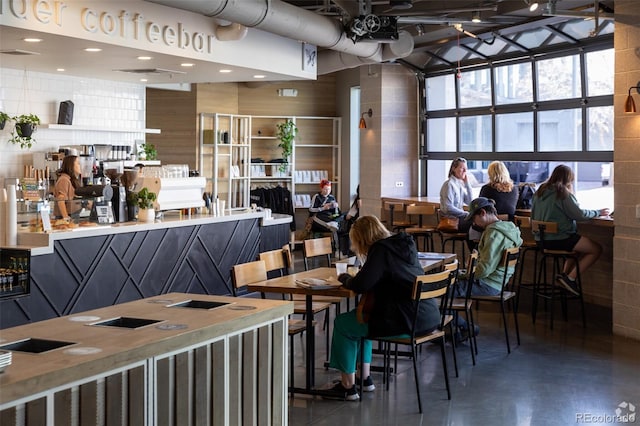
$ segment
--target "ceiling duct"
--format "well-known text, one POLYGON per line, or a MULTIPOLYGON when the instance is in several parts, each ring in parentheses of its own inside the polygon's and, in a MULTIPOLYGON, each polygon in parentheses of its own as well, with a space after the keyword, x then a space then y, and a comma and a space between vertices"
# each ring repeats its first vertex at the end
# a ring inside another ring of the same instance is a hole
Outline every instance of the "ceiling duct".
MULTIPOLYGON (((353 55, 368 63, 378 62, 382 57, 397 58, 404 56, 394 56, 399 52, 405 52, 408 56, 412 51, 414 40, 410 37, 411 49, 399 48, 390 48, 394 43, 382 44, 378 39, 376 43, 355 43, 347 37, 339 21, 292 5, 279 0, 274 0, 257 2, 242 0, 145 0, 149 2, 198 13, 269 32, 278 35, 333 50, 342 54, 353 55)), ((322 63, 319 59, 318 64, 318 74, 326 73, 322 63)), ((401 44, 407 44, 406 38, 401 44)))

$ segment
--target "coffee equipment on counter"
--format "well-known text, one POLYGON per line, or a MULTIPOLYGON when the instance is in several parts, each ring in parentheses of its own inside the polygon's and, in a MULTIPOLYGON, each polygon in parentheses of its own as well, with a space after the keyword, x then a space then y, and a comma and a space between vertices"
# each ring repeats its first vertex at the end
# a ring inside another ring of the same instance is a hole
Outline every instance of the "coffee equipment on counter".
POLYGON ((113 191, 113 195, 111 199, 115 222, 124 222, 128 221, 128 212, 126 200, 126 188, 122 184, 122 179, 123 173, 117 169, 105 169, 105 175, 110 179, 112 184, 111 187, 113 191))
POLYGON ((114 215, 112 203, 113 193, 113 187, 109 184, 104 185, 92 185, 76 188, 76 195, 88 198, 93 198, 93 204, 89 218, 93 221, 103 224, 109 224, 114 223, 114 215))

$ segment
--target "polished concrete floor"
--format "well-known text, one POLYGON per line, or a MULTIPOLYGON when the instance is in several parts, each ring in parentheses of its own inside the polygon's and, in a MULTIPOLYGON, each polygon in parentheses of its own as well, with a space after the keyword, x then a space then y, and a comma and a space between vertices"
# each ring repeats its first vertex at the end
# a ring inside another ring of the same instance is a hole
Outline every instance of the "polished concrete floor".
MULTIPOLYGON (((519 316, 521 328, 521 346, 516 346, 512 321, 512 352, 508 355, 499 313, 481 305, 477 322, 482 327, 478 339, 479 353, 476 365, 472 365, 468 344, 458 346, 459 377, 455 378, 450 350, 447 346, 452 398, 447 399, 439 351, 436 345, 426 346, 421 355, 419 366, 424 414, 419 414, 411 360, 400 358, 397 375, 392 376, 389 391, 384 390, 381 373, 371 374, 377 387, 374 392, 361 394, 362 402, 342 402, 301 395, 289 399, 289 425, 531 425, 622 424, 635 418, 625 418, 633 407, 640 418, 640 342, 611 335, 608 317, 587 307, 587 329, 582 327, 577 306, 569 306, 569 322, 556 319, 553 330, 549 330, 548 318, 543 312, 533 326, 527 307, 523 307, 519 316), (615 418, 617 408, 621 417, 615 418)), ((324 369, 325 352, 323 331, 320 325, 316 329, 317 354, 315 375, 317 387, 329 386, 340 375, 337 371, 324 369)), ((304 385, 304 348, 300 339, 295 338, 296 385, 304 385)), ((383 361, 374 356, 374 365, 383 361)))

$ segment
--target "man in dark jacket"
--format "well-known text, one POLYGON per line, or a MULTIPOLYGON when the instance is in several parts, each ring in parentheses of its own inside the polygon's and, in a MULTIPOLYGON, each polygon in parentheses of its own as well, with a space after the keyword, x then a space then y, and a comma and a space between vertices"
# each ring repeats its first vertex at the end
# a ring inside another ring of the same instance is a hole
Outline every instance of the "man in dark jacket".
MULTIPOLYGON (((336 399, 357 400, 359 396, 355 387, 355 373, 360 337, 373 336, 379 337, 407 334, 411 331, 413 310, 412 291, 416 276, 424 274, 418 259, 416 247, 412 237, 403 233, 392 236, 375 216, 363 216, 353 224, 350 235, 354 249, 358 256, 366 259, 360 271, 353 277, 347 274, 341 274, 339 279, 345 287, 362 294, 370 309, 364 312, 364 318, 358 318, 357 310, 339 315, 335 321, 331 349, 330 366, 341 371, 341 381, 330 390, 336 399)), ((440 314, 438 304, 433 300, 425 300, 419 306, 418 331, 425 332, 435 329, 440 324, 440 314)), ((363 391, 371 391, 375 389, 369 373, 372 350, 371 341, 365 341, 364 350, 364 363, 361 367, 361 373, 365 378, 363 391)))

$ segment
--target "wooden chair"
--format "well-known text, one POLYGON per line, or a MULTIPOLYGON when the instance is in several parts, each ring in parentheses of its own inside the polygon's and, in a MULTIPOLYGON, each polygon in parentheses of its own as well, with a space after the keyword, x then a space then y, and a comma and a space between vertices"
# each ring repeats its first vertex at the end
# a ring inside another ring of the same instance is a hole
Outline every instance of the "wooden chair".
POLYGON ((426 221, 430 217, 434 218, 436 207, 433 205, 409 205, 406 209, 407 216, 411 219, 417 216, 418 220, 417 226, 411 226, 404 229, 406 233, 412 235, 416 243, 417 247, 419 238, 423 238, 423 251, 434 251, 433 235, 436 231, 436 227, 433 225, 427 225, 426 221))
MULTIPOLYGON (((316 258, 326 258, 326 267, 331 267, 331 255, 333 254, 332 239, 328 237, 319 238, 304 240, 303 245, 303 257, 305 270, 309 270, 309 260, 316 258)), ((328 335, 329 329, 328 306, 333 305, 335 306, 336 316, 340 314, 341 310, 341 305, 343 298, 330 296, 314 296, 314 301, 327 304, 327 318, 324 326, 328 335)), ((304 301, 304 299, 294 295, 294 301, 304 301)), ((329 353, 329 345, 327 342, 327 356, 329 353)))
POLYGON ((292 266, 291 251, 289 245, 285 244, 282 249, 277 249, 259 253, 259 260, 264 260, 267 272, 268 273, 274 273, 280 276, 289 275, 290 269, 292 266))
MULTIPOLYGON (((254 283, 267 280, 267 271, 265 261, 260 260, 232 266, 231 274, 233 287, 232 289, 233 295, 237 297, 239 291, 243 290, 248 285, 254 283)), ((291 349, 290 358, 290 385, 294 388, 294 337, 297 333, 301 335, 306 329, 306 321, 300 320, 288 319, 288 334, 290 338, 290 345, 291 349)), ((312 334, 315 330, 309 330, 312 334)), ((260 295, 264 298, 264 294, 260 295)), ((315 328, 315 321, 313 325, 315 328)))
MULTIPOLYGON (((456 253, 456 243, 460 242, 462 247, 462 259, 466 259, 466 249, 468 237, 468 234, 463 232, 446 232, 438 230, 441 240, 441 252, 444 253, 447 242, 451 242, 452 253, 456 253)), ((441 210, 436 208, 436 214, 438 223, 440 222, 441 210)))
POLYGON ((388 229, 393 232, 397 232, 400 230, 410 227, 416 226, 416 223, 412 222, 408 220, 396 220, 394 216, 397 213, 404 213, 405 204, 401 202, 388 201, 384 203, 384 209, 388 211, 389 219, 387 226, 388 229))
POLYGON ((563 288, 556 284, 556 276, 562 272, 564 263, 568 261, 574 262, 578 265, 579 257, 578 253, 574 251, 554 250, 545 248, 545 235, 558 232, 558 223, 532 220, 531 223, 533 233, 539 235, 542 251, 536 279, 536 284, 534 288, 533 315, 533 322, 535 323, 537 308, 537 301, 539 297, 550 301, 550 328, 553 329, 554 311, 554 301, 558 296, 561 300, 562 308, 565 321, 568 320, 567 313, 567 300, 577 300, 580 302, 582 317, 583 327, 586 327, 586 321, 582 288, 581 275, 578 267, 577 272, 576 282, 578 290, 578 295, 573 295, 563 288), (550 282, 547 278, 547 260, 552 262, 552 274, 550 282))
MULTIPOLYGON (((411 333, 404 336, 382 337, 366 337, 370 340, 382 342, 385 348, 384 353, 384 373, 388 391, 389 387, 389 376, 390 372, 389 365, 390 353, 389 348, 391 344, 411 345, 414 376, 420 414, 422 411, 422 403, 420 393, 420 375, 418 371, 417 354, 418 347, 427 342, 437 342, 440 346, 442 363, 448 399, 451 399, 448 371, 446 363, 444 326, 448 316, 451 316, 447 313, 449 288, 453 281, 455 274, 449 271, 444 271, 437 273, 417 276, 413 288, 413 298, 415 302, 415 309, 412 314, 413 322, 411 333), (439 328, 429 333, 423 334, 418 334, 417 313, 420 302, 429 299, 439 299, 441 315, 441 323, 439 328)), ((361 388, 364 380, 361 374, 360 381, 361 388)), ((362 363, 362 350, 360 360, 362 363)))
MULTIPOLYGON (((464 297, 451 297, 450 302, 450 309, 457 315, 464 313, 468 326, 470 332, 469 336, 470 348, 472 359, 472 364, 475 365, 476 361, 475 356, 478 352, 477 347, 477 342, 475 334, 471 331, 475 330, 475 321, 473 317, 471 293, 472 285, 467 285, 467 291, 464 297)), ((478 258, 478 253, 475 251, 469 255, 466 268, 467 270, 467 279, 469 282, 473 282, 478 258)), ((457 265, 447 264, 445 266, 445 270, 453 270, 453 268, 457 269, 457 265)), ((455 338, 452 330, 452 340, 455 344, 455 338)), ((457 282, 458 276, 456 276, 456 284, 457 282)))
POLYGON ((518 322, 517 317, 517 305, 514 301, 517 293, 517 287, 512 284, 515 278, 520 257, 520 249, 516 247, 507 249, 504 252, 501 265, 504 269, 501 291, 499 295, 493 296, 476 296, 472 295, 471 299, 475 301, 483 301, 500 303, 501 309, 502 319, 507 347, 509 353, 511 352, 509 338, 505 306, 507 302, 511 301, 511 309, 512 309, 518 345, 520 345, 520 339, 518 322), (509 277, 509 270, 513 270, 513 274, 509 277))

